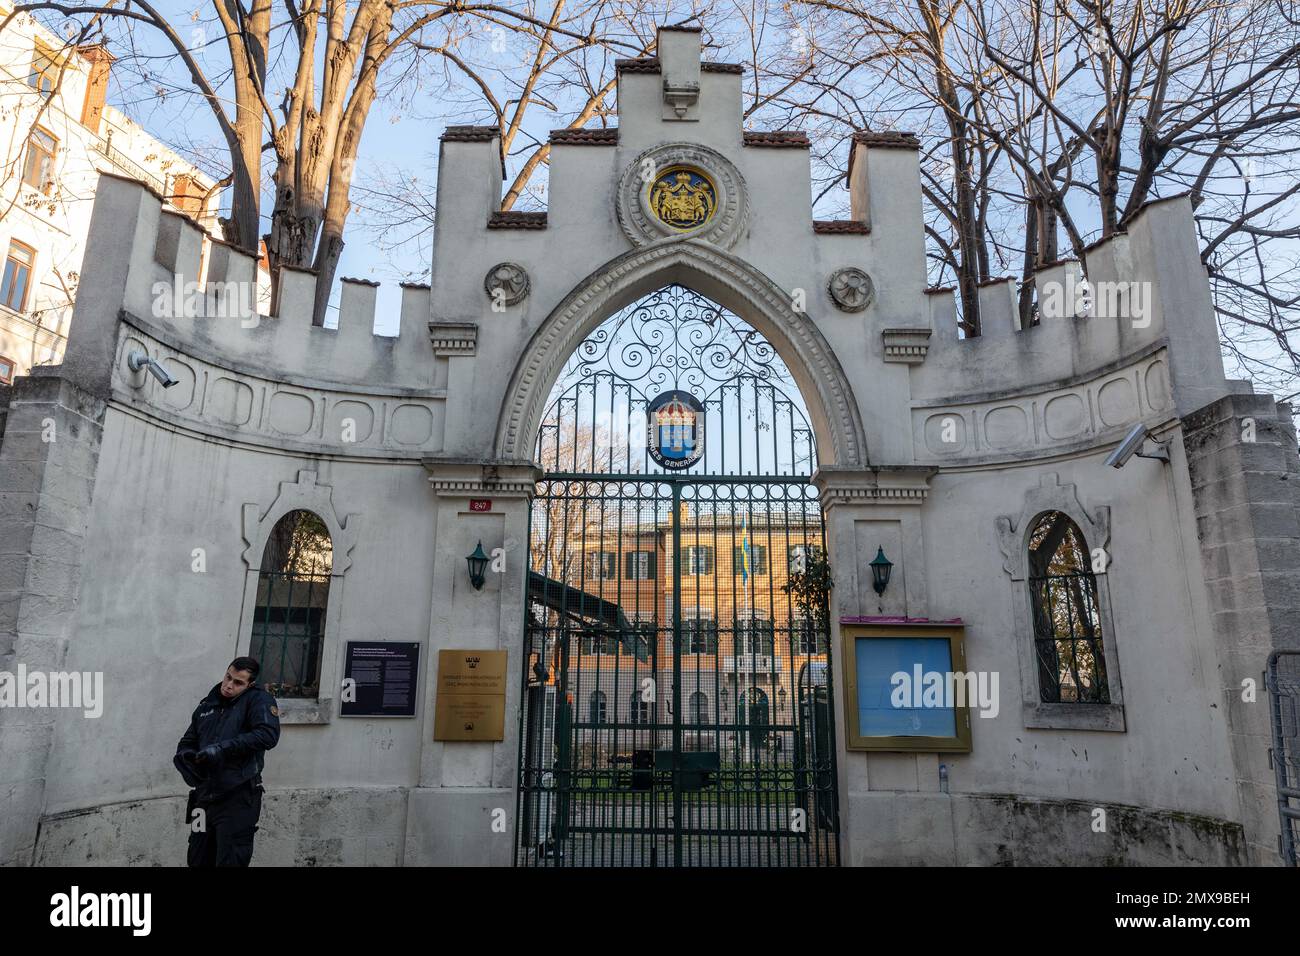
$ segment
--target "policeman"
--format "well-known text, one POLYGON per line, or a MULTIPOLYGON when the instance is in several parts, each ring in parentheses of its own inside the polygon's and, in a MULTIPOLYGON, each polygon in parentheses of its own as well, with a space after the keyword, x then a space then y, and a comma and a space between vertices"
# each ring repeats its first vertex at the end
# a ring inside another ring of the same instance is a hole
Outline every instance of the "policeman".
POLYGON ((249 866, 261 808, 263 753, 277 744, 280 731, 275 697, 252 685, 261 667, 252 657, 240 657, 231 662, 222 681, 209 692, 194 711, 189 727, 179 742, 173 762, 191 789, 185 819, 190 828, 188 866, 249 866))

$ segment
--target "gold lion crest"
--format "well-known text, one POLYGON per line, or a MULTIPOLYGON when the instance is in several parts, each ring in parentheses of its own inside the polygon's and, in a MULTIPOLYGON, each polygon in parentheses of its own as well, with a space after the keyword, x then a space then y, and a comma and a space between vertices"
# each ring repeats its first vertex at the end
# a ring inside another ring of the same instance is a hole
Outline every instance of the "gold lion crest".
POLYGON ((716 209, 716 193, 712 182, 699 171, 685 167, 673 167, 661 174, 652 185, 649 198, 651 209, 662 222, 676 229, 692 229, 707 222, 716 209))

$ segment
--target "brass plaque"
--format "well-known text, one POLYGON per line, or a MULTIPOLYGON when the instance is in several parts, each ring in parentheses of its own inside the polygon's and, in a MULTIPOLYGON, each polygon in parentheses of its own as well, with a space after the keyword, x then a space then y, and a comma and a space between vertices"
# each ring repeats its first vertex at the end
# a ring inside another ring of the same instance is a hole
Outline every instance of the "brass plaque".
POLYGON ((439 696, 435 709, 435 741, 502 741, 504 737, 505 695, 452 694, 439 696))
POLYGON ((439 650, 434 739, 440 741, 500 741, 504 739, 504 726, 507 654, 506 650, 439 650))
POLYGON ((444 693, 467 694, 506 694, 507 650, 440 650, 438 665, 438 690, 440 698, 444 693))

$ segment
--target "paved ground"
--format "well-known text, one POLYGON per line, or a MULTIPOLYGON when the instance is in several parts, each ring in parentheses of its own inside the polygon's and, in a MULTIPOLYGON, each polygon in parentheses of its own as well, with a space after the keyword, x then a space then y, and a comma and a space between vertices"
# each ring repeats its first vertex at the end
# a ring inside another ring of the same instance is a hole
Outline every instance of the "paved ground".
MULTIPOLYGON (((817 826, 817 820, 791 813, 792 807, 774 800, 761 803, 723 805, 683 801, 681 835, 675 832, 672 798, 645 794, 638 800, 601 801, 576 795, 570 799, 568 837, 559 845, 552 841, 541 848, 520 849, 517 863, 526 866, 674 866, 679 844, 682 866, 834 866, 837 858, 835 833, 817 826)), ((556 808, 543 804, 539 818, 551 819, 556 808)))

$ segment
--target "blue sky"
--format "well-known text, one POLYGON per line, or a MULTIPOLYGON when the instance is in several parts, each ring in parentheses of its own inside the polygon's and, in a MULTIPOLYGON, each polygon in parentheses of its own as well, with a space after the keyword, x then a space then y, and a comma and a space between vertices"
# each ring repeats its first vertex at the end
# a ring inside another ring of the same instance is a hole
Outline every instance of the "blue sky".
MULTIPOLYGON (((431 233, 416 227, 382 233, 380 193, 405 195, 417 217, 433 210, 439 136, 447 124, 493 122, 493 116, 472 85, 463 80, 449 88, 437 71, 427 68, 415 76, 384 82, 363 133, 352 199, 357 208, 349 220, 339 275, 379 281, 378 330, 395 332, 400 294, 397 282, 427 279, 431 233), (410 241, 393 244, 394 235, 411 235, 410 241)), ((187 75, 167 59, 171 48, 145 27, 136 27, 132 32, 140 60, 119 62, 110 89, 110 100, 158 136, 215 173, 228 167, 227 153, 209 109, 195 94, 187 75)), ((508 77, 517 76, 532 42, 486 26, 458 39, 457 52, 485 67, 485 76, 499 100, 509 97, 508 77)), ((219 27, 206 0, 161 0, 157 8, 169 17, 204 69, 216 74, 229 62, 219 27)), ((578 105, 564 90, 547 89, 546 102, 533 107, 507 164, 507 178, 515 176, 532 144, 544 142, 548 130, 568 124, 578 105)), ((830 122, 821 129, 812 129, 814 162, 827 159, 842 168, 845 157, 847 124, 830 122)), ((874 128, 914 128, 928 120, 924 114, 896 115, 887 108, 890 100, 866 96, 874 128)), ((845 215, 848 195, 841 184, 825 190, 815 182, 816 216, 829 219, 845 215)), ((1088 241, 1097 238, 1099 224, 1094 204, 1076 191, 1069 202, 1088 241)), ((664 0, 661 11, 647 10, 651 22, 674 22, 689 14, 691 4, 664 0)), ((772 24, 764 35, 765 50, 788 52, 787 28, 772 24)), ((763 129, 784 125, 778 109, 758 112, 747 125, 763 129)), ((1019 274, 1019 253, 1009 248, 1003 261, 993 263, 992 274, 1019 274)), ((588 63, 598 75, 609 76, 612 54, 592 51, 588 63)), ((742 44, 731 50, 705 52, 710 59, 742 59, 747 53, 742 44)), ((544 208, 544 194, 525 195, 515 208, 544 208)), ((282 89, 286 62, 272 61, 273 89, 282 89)), ((1280 396, 1296 389, 1294 378, 1284 371, 1278 377, 1280 396)), ((130 49, 119 25, 111 29, 119 56, 130 49)), ((1267 187, 1271 169, 1255 168, 1256 188, 1267 187)), ((1261 356, 1270 358, 1266 333, 1255 333, 1262 338, 1261 356)), ((544 166, 533 177, 532 186, 545 184, 544 166)), ((734 9, 743 13, 756 9, 735 1, 734 9)), ((715 27, 725 21, 713 10, 715 27)), ((1229 360, 1229 375, 1241 374, 1229 360)), ((715 30, 720 43, 728 40, 715 30)), ((1300 258, 1293 250, 1286 258, 1300 258)))

